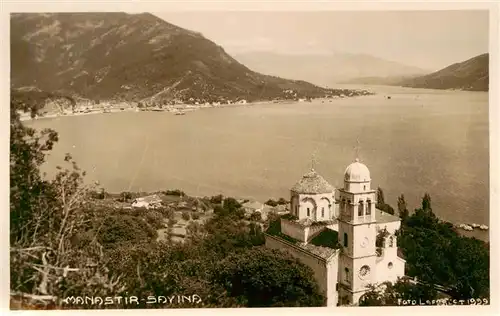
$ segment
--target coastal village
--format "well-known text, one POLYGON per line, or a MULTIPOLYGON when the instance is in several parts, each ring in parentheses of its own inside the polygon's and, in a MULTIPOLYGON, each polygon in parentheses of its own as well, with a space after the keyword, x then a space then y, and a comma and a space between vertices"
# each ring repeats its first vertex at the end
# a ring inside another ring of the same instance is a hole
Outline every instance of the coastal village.
MULTIPOLYGON (((220 98, 216 101, 210 101, 207 99, 190 97, 190 98, 170 100, 157 100, 153 97, 137 101, 104 100, 104 101, 80 98, 76 99, 68 97, 59 97, 55 96, 47 99, 43 108, 35 118, 49 118, 65 116, 86 115, 91 114, 123 112, 127 111, 132 112, 143 112, 147 111, 156 112, 167 112, 176 115, 185 115, 190 112, 202 109, 232 106, 251 105, 270 102, 277 103, 306 102, 312 102, 313 98, 301 95, 296 91, 289 89, 283 91, 283 96, 274 98, 273 100, 261 101, 252 101, 242 98, 228 99, 220 98)), ((371 95, 371 92, 364 90, 359 90, 335 89, 331 94, 325 95, 321 102, 332 102, 333 99, 341 99, 351 97, 371 95)), ((31 114, 23 111, 18 111, 22 121, 32 119, 31 114)))

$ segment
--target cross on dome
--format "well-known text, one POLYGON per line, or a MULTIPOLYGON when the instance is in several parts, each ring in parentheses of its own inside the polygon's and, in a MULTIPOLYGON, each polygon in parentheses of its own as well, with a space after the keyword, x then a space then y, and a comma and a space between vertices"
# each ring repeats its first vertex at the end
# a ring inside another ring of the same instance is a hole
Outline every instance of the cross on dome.
POLYGON ((314 152, 312 155, 311 162, 311 171, 314 171, 315 169, 316 161, 314 152))
POLYGON ((356 140, 356 146, 354 147, 355 151, 355 157, 356 157, 355 161, 358 162, 359 162, 359 152, 361 147, 360 146, 360 142, 358 137, 356 140))

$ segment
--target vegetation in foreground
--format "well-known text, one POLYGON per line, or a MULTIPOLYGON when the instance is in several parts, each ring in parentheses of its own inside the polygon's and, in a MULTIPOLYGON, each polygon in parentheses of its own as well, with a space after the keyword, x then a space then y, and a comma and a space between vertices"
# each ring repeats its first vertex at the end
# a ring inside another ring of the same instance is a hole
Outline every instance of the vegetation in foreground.
MULTIPOLYGON (((286 254, 265 248, 261 226, 257 222, 244 220, 244 213, 239 203, 231 198, 214 197, 209 199, 215 215, 203 225, 196 223, 189 224, 186 242, 157 241, 157 231, 163 219, 169 219, 172 210, 117 211, 96 202, 106 197, 104 192, 83 184, 84 174, 69 155, 64 161, 71 167, 61 168, 54 180, 45 180, 39 170, 46 154, 52 149, 58 138, 53 130, 36 131, 21 124, 17 111, 11 111, 10 166, 10 232, 11 308, 139 308, 190 307, 231 307, 320 306, 324 304, 324 298, 319 291, 311 270, 286 254), (64 300, 69 297, 119 297, 159 298, 157 304, 148 304, 144 301, 132 304, 122 300, 121 304, 102 305, 97 302, 85 305, 84 301, 64 300), (195 304, 192 300, 168 303, 159 299, 174 296, 199 297, 195 304)), ((118 199, 127 200, 133 195, 124 192, 118 199)), ((178 190, 167 193, 183 196, 178 190)), ((20 109, 25 105, 12 105, 20 109)))
MULTIPOLYGON (((371 290, 365 294, 360 303, 362 306, 385 305, 401 305, 402 300, 422 302, 435 301, 445 296, 458 301, 468 301, 472 299, 482 304, 489 301, 490 296, 489 277, 489 244, 475 238, 461 236, 451 223, 439 220, 432 210, 430 194, 425 194, 422 200, 422 205, 410 215, 403 195, 398 197, 398 209, 402 224, 401 229, 397 232, 398 240, 398 245, 406 261, 406 276, 417 277, 418 283, 411 282, 407 279, 402 279, 394 284, 383 284, 384 290, 379 287, 372 286, 371 290)), ((378 202, 386 205, 381 205, 382 209, 394 209, 385 203, 383 199, 378 202)), ((379 188, 378 195, 383 197, 383 191, 379 188)))

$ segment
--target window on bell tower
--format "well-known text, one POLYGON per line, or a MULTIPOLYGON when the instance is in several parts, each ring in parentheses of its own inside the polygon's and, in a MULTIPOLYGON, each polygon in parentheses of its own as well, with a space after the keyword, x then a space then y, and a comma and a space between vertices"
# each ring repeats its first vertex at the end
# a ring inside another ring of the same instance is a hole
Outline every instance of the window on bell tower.
POLYGON ((307 208, 307 216, 310 216, 310 208, 307 208))
POLYGON ((348 247, 348 237, 347 233, 344 233, 344 247, 348 247))
POLYGON ((324 217, 324 207, 322 207, 321 216, 322 217, 324 217))
POLYGON ((366 215, 371 215, 371 212, 372 204, 371 200, 368 200, 367 202, 367 206, 366 215))
POLYGON ((363 216, 363 205, 364 207, 363 201, 359 201, 358 208, 358 216, 363 216))

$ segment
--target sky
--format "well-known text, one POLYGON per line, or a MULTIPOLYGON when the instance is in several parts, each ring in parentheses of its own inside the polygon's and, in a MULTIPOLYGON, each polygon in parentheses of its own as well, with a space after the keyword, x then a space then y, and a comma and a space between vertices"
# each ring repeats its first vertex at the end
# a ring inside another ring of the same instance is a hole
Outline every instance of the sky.
POLYGON ((153 13, 168 22, 201 33, 207 38, 222 46, 230 54, 235 55, 246 52, 259 51, 293 54, 325 54, 339 52, 366 54, 429 70, 437 70, 456 62, 460 62, 489 51, 489 15, 487 11, 464 11, 347 11, 287 12, 253 11, 199 12, 193 11, 158 13, 153 13))

